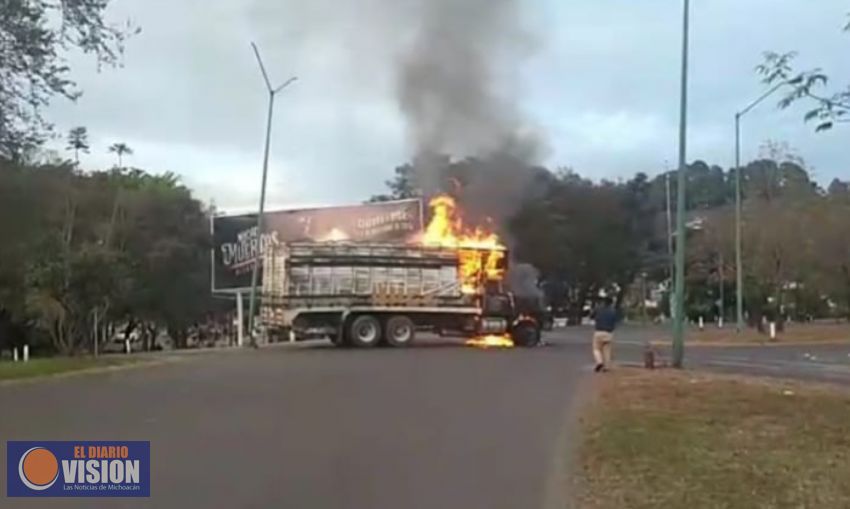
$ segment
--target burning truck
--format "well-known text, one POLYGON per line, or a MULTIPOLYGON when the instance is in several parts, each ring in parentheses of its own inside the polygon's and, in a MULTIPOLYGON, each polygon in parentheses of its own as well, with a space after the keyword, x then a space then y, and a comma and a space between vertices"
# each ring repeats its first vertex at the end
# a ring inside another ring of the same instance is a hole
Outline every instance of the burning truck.
POLYGON ((348 241, 283 243, 266 250, 263 257, 262 303, 260 314, 261 325, 268 335, 301 338, 310 335, 327 335, 336 346, 371 347, 382 344, 397 347, 410 346, 419 330, 466 336, 470 345, 488 347, 536 346, 540 341, 542 320, 534 306, 525 306, 506 290, 504 283, 509 256, 498 236, 481 228, 467 228, 460 217, 454 199, 444 194, 431 200, 432 219, 425 230, 412 241, 402 244, 355 242, 348 241))

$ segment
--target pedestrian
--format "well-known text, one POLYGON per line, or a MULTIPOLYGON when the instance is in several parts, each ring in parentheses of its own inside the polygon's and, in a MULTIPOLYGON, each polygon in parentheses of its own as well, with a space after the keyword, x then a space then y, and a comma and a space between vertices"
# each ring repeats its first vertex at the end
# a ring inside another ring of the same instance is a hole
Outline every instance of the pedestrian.
POLYGON ((602 305, 597 308, 595 312, 595 328, 592 341, 593 345, 593 353, 596 363, 595 372, 603 372, 608 370, 611 364, 611 352, 614 333, 619 319, 618 314, 614 306, 611 298, 605 297, 602 301, 602 305))

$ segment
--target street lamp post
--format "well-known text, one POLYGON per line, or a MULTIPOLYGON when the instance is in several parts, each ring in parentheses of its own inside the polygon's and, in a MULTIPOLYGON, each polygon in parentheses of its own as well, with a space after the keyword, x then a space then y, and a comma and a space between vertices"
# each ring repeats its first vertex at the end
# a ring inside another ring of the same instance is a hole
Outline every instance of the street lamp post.
POLYGON ((788 82, 784 81, 777 84, 743 109, 735 114, 735 240, 736 276, 736 329, 739 333, 744 329, 743 310, 743 274, 742 251, 742 200, 741 177, 741 118, 777 91, 788 82))
POLYGON ((685 200, 687 144, 688 73, 690 0, 684 0, 683 35, 681 81, 680 126, 679 135, 679 162, 677 198, 676 211, 677 232, 675 245, 676 251, 675 301, 673 327, 673 366, 680 369, 683 365, 684 351, 684 302, 685 250, 686 237, 685 228, 685 200))
POLYGON ((264 213, 270 144, 275 95, 295 81, 298 77, 292 77, 276 88, 272 86, 256 44, 252 43, 252 47, 256 56, 269 95, 265 142, 260 197, 257 220, 257 240, 258 252, 253 264, 251 280, 251 288, 249 304, 249 318, 248 316, 250 340, 253 347, 257 347, 254 325, 256 306, 256 298, 259 266, 261 262, 262 240, 262 234, 264 226, 264 213))

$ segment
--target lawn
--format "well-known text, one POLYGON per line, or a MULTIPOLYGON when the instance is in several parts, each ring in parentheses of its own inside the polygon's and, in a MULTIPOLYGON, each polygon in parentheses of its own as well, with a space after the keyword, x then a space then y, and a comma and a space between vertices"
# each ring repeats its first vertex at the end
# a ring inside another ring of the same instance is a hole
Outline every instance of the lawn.
POLYGON ((683 508, 691 509, 752 508, 850 507, 850 391, 841 388, 683 372, 630 370, 624 369, 600 378, 599 394, 582 423, 584 434, 579 455, 579 506, 598 509, 683 508))
MULTIPOLYGON (((805 324, 787 323, 785 331, 779 332, 776 341, 772 342, 767 334, 763 334, 749 327, 740 333, 736 332, 734 324, 727 324, 723 329, 719 329, 713 324, 707 324, 702 332, 693 326, 687 330, 687 341, 700 344, 714 344, 721 345, 775 343, 777 344, 792 343, 845 342, 850 343, 850 324, 844 322, 840 323, 832 322, 820 322, 816 323, 805 324)), ((660 342, 669 343, 670 338, 665 336, 660 342)))
POLYGON ((14 362, 6 360, 0 362, 0 381, 5 380, 18 379, 36 377, 103 367, 115 366, 138 362, 139 359, 114 357, 54 357, 50 358, 40 358, 32 359, 28 362, 14 362))

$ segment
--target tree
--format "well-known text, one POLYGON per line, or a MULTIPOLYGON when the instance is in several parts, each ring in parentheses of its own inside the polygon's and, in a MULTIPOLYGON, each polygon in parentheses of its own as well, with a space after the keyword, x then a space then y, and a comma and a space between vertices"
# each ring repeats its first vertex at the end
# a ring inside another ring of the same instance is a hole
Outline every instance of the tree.
POLYGON ((642 222, 646 177, 640 175, 627 186, 606 182, 596 184, 571 172, 565 172, 549 183, 545 195, 526 200, 518 212, 509 222, 509 229, 515 240, 514 258, 537 266, 547 284, 565 289, 571 324, 580 321, 585 303, 602 291, 617 297, 618 303, 622 300, 626 287, 633 281, 641 266, 645 243, 640 237, 648 229, 642 222))
POLYGON ((122 142, 116 142, 111 145, 108 149, 110 153, 116 153, 118 160, 118 164, 117 168, 123 168, 123 155, 132 155, 133 153, 132 149, 126 144, 122 142))
POLYGON ((95 327, 129 321, 143 324, 147 331, 167 329, 178 345, 185 345, 188 329, 216 307, 210 296, 208 220, 205 210, 173 174, 152 175, 137 169, 82 173, 70 165, 29 167, 0 160, 0 234, 16 241, 0 243, 0 344, 11 344, 26 340, 30 345, 46 347, 69 355, 91 348, 95 327), (67 202, 74 204, 69 215, 67 202))
POLYGON ((703 212, 703 225, 701 229, 689 232, 686 273, 686 286, 688 290, 686 297, 686 314, 696 320, 701 316, 707 319, 713 319, 718 314, 733 306, 735 273, 734 228, 734 208, 728 205, 703 212))
POLYGON ((834 196, 846 195, 850 195, 850 181, 843 181, 837 178, 835 178, 830 184, 827 191, 829 195, 834 196))
POLYGON ((369 201, 372 202, 379 202, 412 198, 419 196, 422 192, 417 187, 414 181, 414 166, 409 163, 394 168, 394 175, 393 179, 385 181, 385 185, 389 190, 389 194, 374 195, 369 201))
MULTIPOLYGON (((455 195, 467 223, 480 224, 488 218, 511 249, 512 263, 529 263, 539 270, 542 287, 554 309, 568 310, 572 323, 578 322, 588 302, 602 292, 616 297, 620 304, 643 301, 625 296, 628 289, 653 287, 660 290, 670 277, 666 215, 668 176, 675 180, 675 170, 651 179, 640 172, 629 180, 617 182, 594 182, 565 167, 553 173, 501 156, 455 160, 430 158, 425 167, 431 170, 434 189, 455 195)), ((753 324, 758 324, 765 314, 782 312, 790 317, 826 316, 829 302, 850 308, 850 250, 850 217, 848 184, 836 179, 826 192, 811 179, 804 160, 786 144, 769 142, 763 146, 759 158, 740 168, 744 199, 743 208, 744 302, 753 324)), ((710 317, 735 306, 735 172, 698 160, 688 166, 689 195, 687 202, 689 248, 686 271, 688 315, 710 317)), ((414 171, 422 161, 397 168, 391 191, 415 189, 414 171)))
POLYGON ((113 66, 119 63, 127 36, 139 32, 128 23, 121 27, 108 24, 103 15, 109 0, 9 0, 2 3, 0 19, 0 38, 3 42, 3 55, 0 59, 0 157, 18 160, 23 151, 41 144, 52 127, 40 114, 55 95, 74 100, 81 94, 69 76, 70 70, 63 55, 65 51, 76 48, 93 55, 99 65, 113 66))
POLYGON ((831 297, 833 301, 843 303, 845 315, 850 320, 850 195, 845 191, 832 194, 816 202, 812 209, 812 213, 808 216, 807 231, 812 252, 811 264, 817 271, 817 279, 816 286, 831 297))
POLYGON ((81 125, 70 130, 67 137, 68 144, 66 149, 74 151, 75 164, 79 165, 79 152, 89 153, 89 146, 87 129, 81 125))
MULTIPOLYGON (((829 80, 828 75, 820 69, 814 69, 800 72, 794 69, 792 64, 797 56, 796 52, 783 53, 767 52, 764 56, 764 62, 757 67, 757 72, 763 76, 763 82, 769 85, 787 84, 791 89, 779 103, 779 107, 784 109, 802 100, 812 103, 814 107, 805 114, 804 118, 806 122, 817 121, 816 132, 832 129, 836 124, 850 122, 850 87, 832 92, 820 93, 819 89, 826 86, 829 80)), ((845 31, 850 31, 850 24, 845 26, 845 31)))

